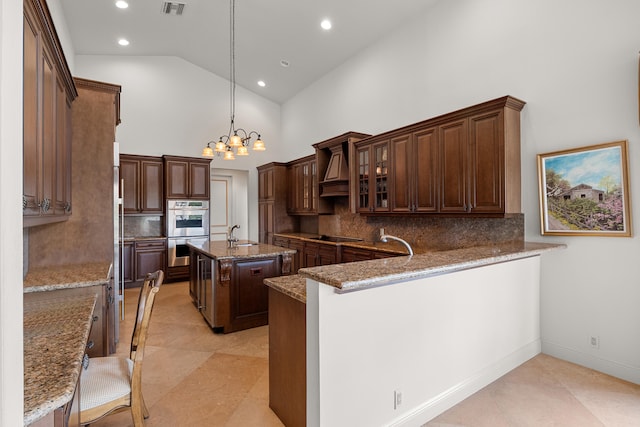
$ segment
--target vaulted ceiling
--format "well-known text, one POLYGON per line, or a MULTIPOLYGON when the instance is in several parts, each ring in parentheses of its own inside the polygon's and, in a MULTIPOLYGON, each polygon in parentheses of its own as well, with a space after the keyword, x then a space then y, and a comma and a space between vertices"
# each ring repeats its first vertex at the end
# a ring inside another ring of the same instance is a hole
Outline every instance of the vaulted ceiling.
MULTIPOLYGON (((282 103, 365 48, 401 26, 417 14, 423 14, 439 0, 236 0, 235 13, 235 37, 236 79, 237 84, 277 103, 282 103), (331 30, 323 30, 319 24, 325 18, 332 20, 331 30), (265 87, 257 86, 259 79, 266 83, 265 87)), ((175 6, 169 14, 164 13, 165 0, 128 0, 129 7, 121 10, 115 6, 116 0, 60 0, 76 55, 140 55, 177 56, 226 79, 230 77, 230 0, 183 0, 184 8, 181 15, 177 15, 175 6), (119 46, 118 41, 121 37, 130 41, 129 46, 119 46)))

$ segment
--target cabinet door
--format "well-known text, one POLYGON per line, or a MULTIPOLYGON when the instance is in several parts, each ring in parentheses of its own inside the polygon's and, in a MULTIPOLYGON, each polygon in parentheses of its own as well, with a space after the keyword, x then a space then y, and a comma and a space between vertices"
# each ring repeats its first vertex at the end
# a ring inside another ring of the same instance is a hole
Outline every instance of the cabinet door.
POLYGON ((134 279, 134 270, 135 264, 134 251, 134 242, 130 241, 128 242, 124 242, 120 250, 120 261, 124 271, 123 275, 123 279, 125 283, 132 282, 134 279))
POLYGON ((38 142, 38 107, 39 103, 38 98, 38 78, 39 46, 38 33, 33 16, 25 9, 23 28, 23 143, 23 215, 38 215, 39 211, 38 177, 40 152, 38 142))
POLYGON ((140 208, 142 213, 163 213, 164 209, 163 188, 163 164, 161 160, 156 161, 142 160, 140 163, 140 182, 141 204, 140 208))
POLYGON ((260 243, 264 243, 273 244, 273 235, 275 227, 274 220, 275 222, 274 213, 274 202, 259 202, 259 239, 260 243))
POLYGON ((59 215, 65 215, 67 208, 67 177, 72 166, 68 162, 69 157, 67 153, 71 148, 68 143, 67 133, 71 130, 67 128, 67 115, 71 111, 67 112, 67 100, 64 87, 58 79, 56 85, 55 99, 56 104, 55 113, 55 132, 56 130, 55 145, 56 149, 55 154, 55 193, 54 214, 59 215))
POLYGON ((140 211, 139 195, 140 183, 139 173, 140 163, 138 160, 134 160, 124 156, 120 156, 120 167, 119 169, 120 179, 123 184, 121 190, 121 194, 123 197, 123 209, 125 214, 132 213, 139 213, 140 211))
POLYGON ((150 240, 135 243, 135 275, 136 281, 140 280, 144 280, 147 274, 159 270, 166 271, 166 261, 167 257, 166 248, 166 242, 163 240, 150 240))
POLYGON ((56 101, 55 97, 57 84, 56 80, 55 67, 52 58, 47 49, 42 46, 41 67, 43 71, 42 118, 42 181, 38 184, 42 185, 41 200, 40 199, 41 206, 40 210, 42 215, 53 215, 54 211, 53 207, 55 195, 55 185, 56 135, 56 126, 55 115, 56 101))
POLYGON ((189 197, 193 199, 198 199, 209 200, 210 196, 210 162, 205 163, 191 162, 189 164, 189 197))
POLYGON ((373 259, 373 255, 371 251, 365 249, 349 247, 342 246, 341 262, 345 263, 348 262, 353 262, 373 259))
POLYGON ((275 180, 274 169, 270 168, 259 172, 259 200, 273 200, 275 197, 275 180))
POLYGON ((390 143, 392 160, 391 165, 389 184, 391 207, 391 212, 405 213, 413 211, 414 200, 411 182, 415 180, 414 169, 415 169, 414 146, 411 134, 406 134, 391 139, 390 143))
POLYGON ((389 212, 389 190, 388 186, 389 158, 389 142, 386 141, 381 143, 373 144, 372 149, 373 167, 370 173, 375 179, 369 184, 373 184, 373 189, 370 190, 372 194, 376 194, 373 200, 372 210, 376 212, 389 212))
POLYGON ((268 320, 268 288, 264 283, 265 278, 278 276, 277 265, 277 259, 265 259, 260 260, 234 261, 232 276, 232 288, 230 294, 230 310, 231 330, 237 330, 255 326, 267 324, 268 320))
POLYGON ((297 251, 292 257, 292 273, 297 274, 298 269, 305 267, 304 260, 304 242, 298 239, 290 239, 289 244, 289 248, 297 251))
POLYGON ((172 160, 166 162, 165 174, 166 198, 174 198, 183 199, 189 197, 188 178, 189 180, 189 161, 184 161, 172 160))
POLYGON ((471 212, 478 213, 503 213, 505 209, 504 197, 505 167, 503 110, 497 110, 482 115, 474 116, 469 119, 470 127, 470 139, 469 143, 470 153, 470 196, 471 212))
POLYGON ((319 244, 319 247, 317 257, 317 265, 329 265, 337 263, 337 246, 325 244, 319 244))
POLYGON ((356 209, 359 212, 369 212, 370 208, 370 176, 369 176, 371 167, 370 162, 370 155, 371 151, 369 146, 362 147, 358 147, 356 151, 357 163, 356 161, 357 169, 358 199, 356 209))
POLYGON ((410 181, 412 188, 411 193, 413 196, 413 212, 438 212, 438 178, 439 174, 437 161, 438 157, 438 135, 437 128, 434 127, 417 132, 413 136, 412 156, 414 160, 413 177, 410 181))
POLYGON ((467 181, 467 177, 468 123, 467 119, 461 119, 441 126, 439 131, 440 149, 439 168, 441 173, 440 184, 441 188, 440 197, 440 212, 447 213, 461 213, 468 212, 470 209, 467 199, 468 186, 467 181))
POLYGON ((318 263, 318 258, 319 244, 306 242, 304 245, 304 267, 314 267, 321 264, 318 263))

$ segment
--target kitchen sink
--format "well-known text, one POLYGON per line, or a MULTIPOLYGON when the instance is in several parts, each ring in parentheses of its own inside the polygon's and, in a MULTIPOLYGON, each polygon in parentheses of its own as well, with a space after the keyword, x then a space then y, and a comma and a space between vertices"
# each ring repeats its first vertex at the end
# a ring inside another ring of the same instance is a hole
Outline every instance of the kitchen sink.
POLYGON ((314 237, 311 239, 316 240, 325 241, 338 243, 343 242, 359 242, 363 241, 363 239, 357 238, 338 236, 332 236, 322 235, 317 237, 314 237))

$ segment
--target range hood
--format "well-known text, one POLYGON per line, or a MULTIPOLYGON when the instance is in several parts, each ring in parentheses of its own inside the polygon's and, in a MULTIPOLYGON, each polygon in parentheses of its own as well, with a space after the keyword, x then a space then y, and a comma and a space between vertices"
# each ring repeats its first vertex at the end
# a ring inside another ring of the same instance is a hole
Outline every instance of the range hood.
POLYGON ((320 197, 332 197, 349 196, 349 180, 350 176, 348 166, 348 154, 351 144, 355 142, 371 136, 372 135, 351 131, 313 145, 316 149, 318 162, 319 171, 325 171, 323 180, 319 182, 320 192, 320 197))

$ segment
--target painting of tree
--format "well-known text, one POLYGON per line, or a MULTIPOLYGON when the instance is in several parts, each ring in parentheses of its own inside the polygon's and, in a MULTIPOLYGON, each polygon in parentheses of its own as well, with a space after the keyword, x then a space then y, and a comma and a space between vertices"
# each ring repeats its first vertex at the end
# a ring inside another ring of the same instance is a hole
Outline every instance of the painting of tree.
POLYGON ((619 141, 595 146, 538 155, 538 169, 540 180, 541 224, 542 234, 576 235, 609 235, 630 236, 630 212, 628 203, 627 141, 619 141))

